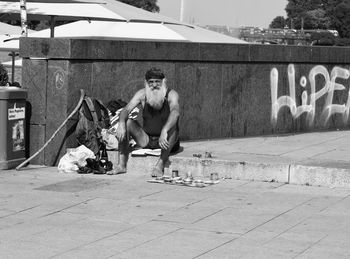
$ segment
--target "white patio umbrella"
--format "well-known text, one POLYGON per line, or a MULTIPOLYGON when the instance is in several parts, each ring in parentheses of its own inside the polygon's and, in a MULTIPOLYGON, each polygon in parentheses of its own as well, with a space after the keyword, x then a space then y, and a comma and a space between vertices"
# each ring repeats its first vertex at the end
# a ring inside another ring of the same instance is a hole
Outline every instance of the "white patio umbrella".
MULTIPOLYGON (((54 16, 56 20, 84 20, 55 27, 56 37, 81 38, 115 39, 132 40, 175 41, 205 42, 224 43, 246 43, 245 41, 201 28, 197 26, 186 24, 171 18, 147 11, 113 0, 53 0, 49 2, 41 0, 34 0, 27 3, 27 10, 29 19, 49 19, 54 16)), ((19 20, 19 6, 18 1, 14 2, 6 2, 0 1, 0 20, 9 17, 17 17, 19 20)), ((5 42, 0 42, 0 48, 19 49, 19 39, 5 42)), ((53 37, 52 28, 49 30, 44 30, 39 32, 29 33, 29 37, 53 37)))
MULTIPOLYGON (((85 4, 83 3, 45 3, 27 2, 27 20, 50 20, 51 25, 52 37, 54 34, 54 25, 55 21, 90 19, 111 20, 116 20, 125 21, 125 19, 102 6, 98 4, 94 3, 90 4, 90 3, 85 4)), ((0 20, 20 20, 20 6, 19 2, 0 2, 0 20)))
MULTIPOLYGON (((55 38, 74 38, 97 39, 108 39, 131 40, 154 41, 190 42, 209 43, 248 43, 239 39, 231 37, 196 26, 191 27, 173 24, 148 23, 136 22, 124 23, 126 22, 95 21, 79 21, 55 27, 55 38)), ((8 36, 7 41, 3 42, 0 37, 0 50, 19 51, 19 37, 11 39, 10 41, 8 36)), ((50 38, 50 29, 29 33, 29 37, 50 38)))
MULTIPOLYGON (((53 31, 55 21, 95 20, 112 21, 134 22, 178 24, 189 26, 174 19, 170 18, 138 8, 113 0, 88 0, 44 1, 32 0, 34 1, 27 1, 26 8, 28 20, 51 20, 51 26, 52 38, 54 35, 53 31)), ((0 1, 0 21, 9 20, 20 20, 20 5, 19 1, 0 1)))
MULTIPOLYGON (((152 23, 136 22, 131 22, 127 23, 123 22, 101 21, 79 21, 55 27, 55 38, 85 38, 110 39, 133 40, 160 41, 183 41, 192 42, 225 43, 246 43, 245 41, 212 31, 196 26, 189 27, 177 24, 152 23)), ((29 34, 29 37, 50 37, 50 30, 48 29, 29 34)), ((7 46, 18 47, 18 41, 9 41, 7 46)))

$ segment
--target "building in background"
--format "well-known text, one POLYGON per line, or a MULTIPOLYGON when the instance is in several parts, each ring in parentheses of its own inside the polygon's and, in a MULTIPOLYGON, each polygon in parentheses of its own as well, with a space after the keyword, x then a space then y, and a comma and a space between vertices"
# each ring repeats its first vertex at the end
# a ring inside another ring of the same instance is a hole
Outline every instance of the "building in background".
POLYGON ((340 36, 336 30, 298 30, 286 28, 282 29, 274 29, 268 28, 268 29, 256 27, 245 26, 237 28, 228 26, 218 25, 206 25, 201 27, 203 27, 209 30, 215 31, 223 34, 241 39, 250 43, 259 44, 271 44, 294 45, 329 45, 327 46, 335 45, 336 39, 340 36))

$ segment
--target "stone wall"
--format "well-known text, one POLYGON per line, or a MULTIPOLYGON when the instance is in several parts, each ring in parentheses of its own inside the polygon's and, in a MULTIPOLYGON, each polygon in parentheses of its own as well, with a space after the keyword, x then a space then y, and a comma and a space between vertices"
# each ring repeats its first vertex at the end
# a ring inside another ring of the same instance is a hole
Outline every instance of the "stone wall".
MULTIPOLYGON (((41 147, 75 107, 79 98, 79 89, 84 89, 87 95, 98 98, 106 103, 110 100, 120 98, 128 101, 136 90, 143 87, 144 72, 152 66, 159 67, 165 71, 169 87, 176 89, 180 96, 181 116, 180 114, 181 140, 188 140, 237 137, 326 130, 347 129, 349 125, 349 80, 350 49, 342 47, 318 47, 267 45, 181 43, 163 42, 110 41, 102 40, 21 38, 20 45, 20 54, 24 59, 22 73, 22 84, 28 91, 28 100, 32 106, 32 114, 30 120, 30 145, 32 153, 41 147)), ((36 160, 36 163, 50 165, 55 164, 68 147, 76 146, 73 132, 75 120, 73 118, 54 140, 36 160)))

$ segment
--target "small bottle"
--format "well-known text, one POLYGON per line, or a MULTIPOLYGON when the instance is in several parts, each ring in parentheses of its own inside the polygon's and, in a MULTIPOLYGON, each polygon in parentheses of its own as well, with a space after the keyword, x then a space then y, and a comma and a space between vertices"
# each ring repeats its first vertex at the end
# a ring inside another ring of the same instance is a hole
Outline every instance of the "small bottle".
POLYGON ((103 166, 105 168, 108 161, 108 156, 106 148, 106 145, 103 144, 101 148, 102 148, 101 156, 100 158, 101 166, 103 166))

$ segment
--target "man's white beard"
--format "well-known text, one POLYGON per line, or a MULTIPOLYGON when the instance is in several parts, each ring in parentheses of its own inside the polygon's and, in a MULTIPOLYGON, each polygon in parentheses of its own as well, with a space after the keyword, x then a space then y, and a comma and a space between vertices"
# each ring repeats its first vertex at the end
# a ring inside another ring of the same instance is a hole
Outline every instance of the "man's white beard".
POLYGON ((148 84, 148 83, 145 84, 146 94, 146 102, 155 109, 159 110, 160 109, 162 108, 164 102, 167 89, 165 84, 164 81, 158 89, 154 88, 152 89, 148 84))

